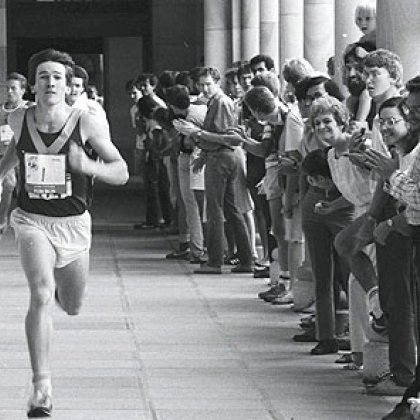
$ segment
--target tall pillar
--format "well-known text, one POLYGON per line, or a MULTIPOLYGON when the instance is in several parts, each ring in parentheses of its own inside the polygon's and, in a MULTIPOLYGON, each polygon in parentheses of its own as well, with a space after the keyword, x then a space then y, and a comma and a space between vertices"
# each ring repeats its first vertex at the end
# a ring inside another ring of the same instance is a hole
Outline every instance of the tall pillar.
POLYGON ((7 71, 7 21, 6 4, 6 0, 0 0, 0 102, 3 103, 6 99, 6 92, 5 87, 7 71))
POLYGON ((388 49, 398 54, 402 60, 404 72, 404 80, 406 81, 420 73, 420 68, 418 62, 420 51, 419 39, 420 35, 420 5, 419 1, 405 0, 394 1, 390 0, 381 0, 377 2, 377 47, 388 49))
POLYGON ((334 32, 335 28, 334 17, 334 0, 304 0, 304 56, 312 65, 316 70, 320 71, 327 72, 327 60, 335 54, 334 45, 334 32))
POLYGON ((241 53, 242 60, 249 60, 254 56, 260 52, 260 9, 259 0, 241 0, 241 30, 242 34, 241 53))
POLYGON ((275 68, 279 69, 279 0, 260 0, 260 53, 268 55, 272 57, 275 63, 275 68))
POLYGON ((232 0, 232 61, 235 62, 240 61, 242 56, 241 45, 242 45, 241 34, 241 0, 232 0))
POLYGON ((231 64, 232 60, 232 25, 231 14, 232 8, 231 1, 219 0, 204 0, 204 62, 206 66, 217 67, 222 75, 231 64))
POLYGON ((280 17, 279 21, 280 31, 280 51, 279 55, 280 59, 279 64, 279 70, 281 69, 286 59, 297 57, 303 58, 303 0, 280 0, 280 17))
POLYGON ((335 0, 335 73, 334 80, 342 87, 341 71, 342 61, 342 55, 346 46, 351 43, 355 42, 363 35, 357 26, 356 27, 354 16, 357 5, 360 4, 360 0, 335 0))

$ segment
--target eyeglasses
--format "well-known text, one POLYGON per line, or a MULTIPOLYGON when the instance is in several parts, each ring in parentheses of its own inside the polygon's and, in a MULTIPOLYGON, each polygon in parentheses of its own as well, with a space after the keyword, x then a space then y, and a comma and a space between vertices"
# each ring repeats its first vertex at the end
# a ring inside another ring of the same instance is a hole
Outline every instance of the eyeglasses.
POLYGON ((384 119, 379 119, 379 127, 382 128, 386 127, 391 128, 401 121, 403 121, 403 118, 398 119, 393 117, 392 118, 384 119))

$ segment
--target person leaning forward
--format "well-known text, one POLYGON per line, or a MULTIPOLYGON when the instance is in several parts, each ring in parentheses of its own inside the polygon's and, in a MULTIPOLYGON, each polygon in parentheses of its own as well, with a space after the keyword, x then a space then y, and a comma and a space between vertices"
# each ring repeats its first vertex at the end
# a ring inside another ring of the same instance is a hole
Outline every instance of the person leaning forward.
POLYGON ((230 271, 238 273, 253 273, 253 264, 250 243, 244 219, 237 207, 234 190, 234 184, 237 178, 240 161, 240 157, 238 147, 241 142, 228 135, 227 131, 235 125, 234 103, 220 88, 220 73, 216 68, 206 67, 200 70, 199 77, 199 87, 203 95, 208 99, 207 112, 202 129, 191 123, 181 120, 174 120, 174 127, 184 135, 190 135, 202 150, 199 157, 193 163, 193 169, 199 170, 205 163, 205 187, 207 203, 207 241, 208 261, 195 271, 196 274, 220 274, 223 262, 224 250, 223 242, 224 234, 224 220, 232 225, 237 243, 240 263, 230 271))

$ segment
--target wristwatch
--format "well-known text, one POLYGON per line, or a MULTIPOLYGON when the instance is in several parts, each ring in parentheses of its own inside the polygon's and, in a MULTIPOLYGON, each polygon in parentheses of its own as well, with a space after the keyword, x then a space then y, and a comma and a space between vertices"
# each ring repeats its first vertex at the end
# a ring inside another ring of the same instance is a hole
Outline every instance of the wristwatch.
POLYGON ((387 219, 386 222, 387 226, 392 228, 394 225, 394 223, 392 219, 387 219))

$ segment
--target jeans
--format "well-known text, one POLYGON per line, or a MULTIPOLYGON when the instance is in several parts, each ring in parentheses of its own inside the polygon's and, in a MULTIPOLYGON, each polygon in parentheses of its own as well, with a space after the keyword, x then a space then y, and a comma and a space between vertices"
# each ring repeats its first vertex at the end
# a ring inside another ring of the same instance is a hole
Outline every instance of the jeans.
MULTIPOLYGON (((415 317, 417 345, 420 343, 420 331, 419 327, 420 323, 420 310, 419 305, 420 297, 419 293, 420 289, 419 279, 420 267, 420 226, 412 226, 413 253, 410 255, 414 263, 412 280, 411 284, 412 296, 412 301, 415 317)), ((417 362, 415 374, 415 379, 411 386, 406 391, 403 397, 403 402, 407 402, 407 398, 413 397, 417 398, 420 391, 420 356, 418 353, 417 358, 417 362)))
POLYGON ((190 154, 181 153, 178 158, 178 174, 181 193, 185 208, 187 222, 190 234, 190 252, 192 257, 199 257, 203 255, 204 251, 204 239, 199 207, 194 191, 191 189, 190 180, 190 154))
POLYGON ((179 233, 178 235, 179 243, 187 243, 190 241, 189 230, 186 213, 185 204, 182 194, 181 189, 179 176, 178 163, 178 155, 173 159, 168 160, 168 172, 170 184, 170 193, 171 201, 174 205, 175 210, 174 215, 177 219, 177 225, 179 233))
POLYGON ((171 222, 171 206, 169 194, 169 181, 167 171, 161 159, 149 158, 146 163, 145 172, 146 207, 146 224, 157 225, 159 222, 159 216, 161 215, 167 225, 171 222))
POLYGON ((239 165, 240 164, 238 150, 222 149, 216 152, 208 152, 206 161, 205 176, 205 187, 207 203, 207 236, 208 266, 221 267, 224 259, 224 219, 233 227, 237 244, 238 255, 241 265, 248 266, 252 266, 252 256, 249 237, 243 216, 238 209, 236 204, 234 190, 234 183, 236 182, 239 165))
POLYGON ((412 257, 412 239, 404 236, 397 232, 392 232, 388 236, 385 247, 376 243, 377 263, 379 286, 379 296, 382 309, 386 317, 389 337, 389 353, 390 369, 399 385, 408 386, 413 381, 415 372, 416 359, 415 319, 412 299, 413 293, 411 281, 412 273, 411 267, 412 257))

